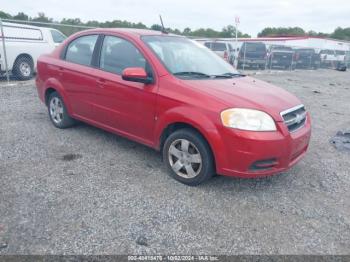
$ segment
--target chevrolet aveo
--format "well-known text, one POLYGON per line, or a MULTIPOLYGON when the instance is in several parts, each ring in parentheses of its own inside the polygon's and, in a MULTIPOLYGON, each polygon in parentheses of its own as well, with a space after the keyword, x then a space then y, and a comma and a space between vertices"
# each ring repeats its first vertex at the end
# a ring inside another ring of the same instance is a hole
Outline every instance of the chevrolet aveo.
POLYGON ((299 161, 307 150, 311 132, 310 117, 300 100, 285 90, 259 80, 240 74, 230 65, 204 46, 184 37, 146 30, 128 29, 95 29, 78 33, 70 37, 51 54, 42 56, 38 59, 36 84, 40 99, 47 105, 50 118, 54 126, 61 128, 69 127, 79 120, 144 144, 160 151, 172 177, 188 185, 197 185, 216 174, 246 178, 266 176, 285 171, 299 161))

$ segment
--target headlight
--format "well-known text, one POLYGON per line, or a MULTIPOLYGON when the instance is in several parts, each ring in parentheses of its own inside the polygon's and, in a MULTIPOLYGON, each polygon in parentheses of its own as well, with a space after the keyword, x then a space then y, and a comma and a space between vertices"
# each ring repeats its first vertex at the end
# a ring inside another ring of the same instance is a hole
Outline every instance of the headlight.
POLYGON ((228 109, 221 112, 221 120, 224 126, 228 127, 233 128, 252 131, 275 131, 276 127, 275 123, 271 116, 264 112, 256 110, 251 109, 237 108, 231 108, 233 109, 228 109))

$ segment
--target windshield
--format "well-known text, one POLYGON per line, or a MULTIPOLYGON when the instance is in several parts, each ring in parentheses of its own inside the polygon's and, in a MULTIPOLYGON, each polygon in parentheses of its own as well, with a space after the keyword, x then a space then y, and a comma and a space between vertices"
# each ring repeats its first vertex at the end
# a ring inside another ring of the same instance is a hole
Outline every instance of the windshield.
POLYGON ((54 43, 62 43, 66 38, 67 37, 60 32, 55 30, 50 30, 54 43))
POLYGON ((245 49, 246 52, 265 52, 266 50, 266 48, 264 44, 260 43, 245 43, 245 47, 242 48, 245 49))
POLYGON ((225 51, 226 49, 226 44, 222 43, 213 43, 212 46, 211 50, 212 49, 214 51, 225 51))
POLYGON ((337 55, 345 55, 345 51, 344 51, 337 50, 335 51, 337 55))
POLYGON ((286 51, 292 51, 292 48, 291 47, 283 46, 272 46, 271 49, 273 51, 280 51, 278 50, 283 51, 281 50, 286 51))
POLYGON ((183 37, 169 36, 143 36, 142 39, 153 51, 163 63, 170 73, 179 76, 194 77, 224 76, 223 75, 229 76, 238 75, 238 72, 233 67, 203 45, 195 41, 183 37))

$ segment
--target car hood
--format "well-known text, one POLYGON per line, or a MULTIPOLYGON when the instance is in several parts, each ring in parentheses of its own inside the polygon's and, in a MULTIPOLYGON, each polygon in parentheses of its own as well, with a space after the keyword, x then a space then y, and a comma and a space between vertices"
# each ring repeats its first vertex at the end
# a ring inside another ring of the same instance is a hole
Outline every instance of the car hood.
POLYGON ((256 109, 263 111, 269 114, 277 121, 284 121, 280 115, 280 112, 301 104, 300 100, 294 96, 294 95, 283 89, 260 80, 259 80, 247 76, 241 77, 229 79, 197 80, 182 80, 189 87, 197 90, 200 92, 204 92, 223 103, 226 108, 236 107, 256 109))

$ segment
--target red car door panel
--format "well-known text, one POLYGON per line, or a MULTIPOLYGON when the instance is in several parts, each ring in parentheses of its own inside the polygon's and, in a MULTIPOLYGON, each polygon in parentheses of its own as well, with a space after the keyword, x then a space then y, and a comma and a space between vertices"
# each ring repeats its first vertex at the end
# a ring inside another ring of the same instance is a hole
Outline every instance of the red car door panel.
POLYGON ((95 78, 92 74, 92 68, 86 66, 74 64, 63 60, 61 66, 59 66, 59 70, 61 75, 61 82, 65 89, 67 95, 72 102, 71 107, 74 115, 87 119, 92 119, 92 106, 91 104, 93 99, 92 94, 92 89, 95 85, 95 78))
POLYGON ((153 131, 155 120, 155 113, 157 90, 157 86, 153 84, 146 85, 142 83, 131 82, 123 80, 120 76, 113 73, 107 72, 97 69, 92 69, 94 70, 93 74, 96 75, 95 82, 95 87, 93 93, 93 113, 95 121, 108 126, 120 132, 135 136, 142 140, 151 141, 153 140, 153 131))

